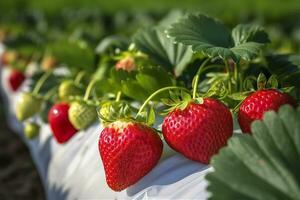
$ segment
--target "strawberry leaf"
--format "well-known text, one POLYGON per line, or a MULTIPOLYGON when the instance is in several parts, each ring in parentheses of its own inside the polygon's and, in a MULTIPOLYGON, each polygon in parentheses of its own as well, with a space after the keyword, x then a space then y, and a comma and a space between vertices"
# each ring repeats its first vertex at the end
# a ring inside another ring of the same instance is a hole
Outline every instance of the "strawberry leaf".
POLYGON ((281 107, 278 113, 271 111, 267 112, 264 116, 263 121, 255 121, 252 125, 252 136, 247 134, 235 136, 228 141, 228 146, 222 149, 219 154, 213 157, 211 163, 215 170, 205 177, 209 182, 208 191, 212 193, 211 199, 220 199, 224 200, 239 199, 297 199, 300 195, 300 180, 299 165, 300 153, 300 124, 299 120, 300 114, 300 108, 294 110, 289 104, 281 107), (223 191, 225 194, 220 195, 223 191))
POLYGON ((95 50, 96 53, 101 55, 107 53, 114 54, 116 49, 121 50, 126 50, 129 44, 129 43, 125 38, 116 36, 109 36, 101 40, 101 41, 97 46, 95 50))
POLYGON ((134 99, 144 101, 150 94, 142 87, 141 86, 136 80, 123 80, 121 83, 122 86, 121 87, 122 91, 125 95, 134 99))
POLYGON ((178 44, 174 43, 173 39, 167 38, 166 34, 164 33, 164 29, 160 27, 154 28, 149 28, 141 30, 133 36, 133 40, 138 50, 139 50, 146 54, 158 64, 170 71, 175 73, 175 75, 179 76, 185 68, 190 61, 192 57, 192 52, 190 48, 182 44, 178 44))
POLYGON ((243 59, 246 60, 250 60, 259 54, 260 50, 263 45, 259 43, 251 42, 245 42, 247 43, 240 44, 236 46, 231 48, 231 50, 233 53, 235 57, 232 57, 232 59, 237 60, 243 59))
POLYGON ((268 35, 262 27, 257 25, 243 24, 238 24, 232 31, 232 35, 235 45, 238 45, 243 44, 249 42, 254 42, 263 44, 264 43, 269 43, 270 41, 268 37, 268 35))
POLYGON ((193 50, 197 52, 203 52, 206 56, 214 57, 218 56, 222 58, 226 58, 234 56, 228 48, 233 46, 233 41, 231 37, 230 33, 227 29, 222 23, 204 15, 198 14, 200 15, 190 15, 186 18, 182 18, 179 22, 172 24, 170 29, 167 30, 167 34, 172 37, 174 37, 175 41, 182 43, 186 45, 191 45, 193 50))
POLYGON ((258 55, 263 44, 269 42, 267 35, 262 28, 257 26, 243 25, 239 25, 233 30, 232 35, 230 33, 224 25, 218 21, 214 19, 201 14, 197 15, 190 15, 186 18, 182 18, 179 22, 172 24, 170 30, 169 28, 167 32, 169 36, 174 37, 175 41, 183 44, 192 46, 193 51, 202 53, 207 56, 215 58, 218 57, 222 59, 232 59, 235 61, 239 61, 241 59, 249 60, 258 55))
POLYGON ((58 41, 47 46, 47 50, 60 62, 68 65, 68 67, 72 69, 77 68, 91 71, 95 69, 93 69, 94 63, 94 59, 93 50, 84 43, 80 41, 72 41, 65 40, 61 41, 58 41))
POLYGON ((143 88, 150 94, 163 87, 169 86, 173 85, 172 79, 168 73, 161 67, 157 66, 148 66, 146 67, 140 67, 136 76, 136 79, 137 81, 140 85, 143 88))

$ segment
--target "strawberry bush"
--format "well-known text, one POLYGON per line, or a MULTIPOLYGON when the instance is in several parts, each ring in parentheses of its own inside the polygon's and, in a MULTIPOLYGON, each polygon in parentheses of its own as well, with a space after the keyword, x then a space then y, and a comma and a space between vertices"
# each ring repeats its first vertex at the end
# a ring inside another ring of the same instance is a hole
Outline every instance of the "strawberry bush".
POLYGON ((30 79, 29 91, 22 93, 17 104, 16 117, 25 123, 24 131, 28 139, 37 138, 39 131, 39 122, 37 116, 50 125, 53 135, 57 142, 63 145, 79 132, 87 129, 95 123, 101 123, 104 127, 99 136, 99 152, 105 171, 107 183, 112 190, 121 191, 134 184, 151 171, 159 162, 164 148, 163 141, 178 153, 193 161, 214 166, 214 171, 206 176, 209 183, 208 189, 211 193, 211 199, 297 199, 299 195, 300 180, 298 171, 299 161, 300 125, 299 121, 300 77, 300 56, 296 54, 280 54, 273 47, 268 32, 262 26, 253 24, 239 24, 230 29, 218 19, 202 14, 186 14, 179 12, 173 12, 158 23, 135 31, 133 27, 139 24, 135 21, 127 28, 128 32, 122 36, 113 35, 98 29, 86 31, 86 24, 70 34, 71 23, 64 32, 35 33, 36 38, 13 31, 12 36, 5 41, 9 49, 2 57, 2 62, 12 70, 8 81, 13 91, 18 91, 25 79, 30 79), (95 44, 97 32, 102 38, 99 44, 95 44), (234 126, 239 126, 242 131, 234 131, 234 126))

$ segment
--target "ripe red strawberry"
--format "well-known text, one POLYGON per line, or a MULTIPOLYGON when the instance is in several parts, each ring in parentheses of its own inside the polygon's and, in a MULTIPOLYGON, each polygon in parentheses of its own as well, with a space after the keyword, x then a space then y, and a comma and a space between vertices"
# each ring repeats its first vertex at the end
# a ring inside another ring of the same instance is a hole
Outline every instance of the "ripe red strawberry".
POLYGON ((26 78, 24 74, 21 72, 17 70, 12 70, 8 78, 9 83, 12 90, 15 91, 18 89, 25 79, 26 78))
POLYGON ((48 121, 53 132, 54 137, 57 141, 59 143, 64 143, 68 141, 77 131, 73 126, 70 121, 69 122, 68 115, 69 105, 64 103, 58 103, 60 104, 56 104, 49 110, 48 117, 48 121))
POLYGON ((109 187, 115 191, 120 191, 135 183, 148 173, 157 163, 161 157, 163 145, 161 139, 153 129, 141 123, 133 122, 116 121, 108 125, 101 133, 99 141, 99 151, 104 167, 106 176, 106 180, 109 187))
POLYGON ((164 120, 162 130, 165 140, 173 149, 181 153, 188 158, 192 160, 207 164, 212 156, 218 152, 221 147, 225 146, 228 139, 232 136, 233 130, 233 119, 230 111, 224 104, 217 100, 210 98, 204 98, 204 102, 201 104, 190 102, 185 109, 175 109, 168 114, 164 120))
POLYGON ((278 111, 279 107, 285 104, 289 104, 295 107, 297 106, 297 103, 290 95, 286 94, 274 89, 264 89, 255 92, 248 96, 242 103, 239 109, 238 116, 238 121, 242 131, 245 133, 251 133, 250 127, 252 122, 255 120, 259 120, 262 119, 263 115, 266 111, 271 110, 278 111))

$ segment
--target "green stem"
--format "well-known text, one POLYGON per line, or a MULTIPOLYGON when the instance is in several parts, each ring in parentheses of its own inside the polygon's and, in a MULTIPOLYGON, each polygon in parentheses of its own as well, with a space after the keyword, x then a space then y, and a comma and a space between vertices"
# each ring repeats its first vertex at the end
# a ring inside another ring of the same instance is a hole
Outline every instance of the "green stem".
POLYGON ((46 93, 44 97, 44 101, 45 99, 46 101, 50 99, 52 95, 56 93, 57 91, 57 87, 55 87, 53 88, 46 93))
POLYGON ((193 87, 192 85, 193 89, 193 94, 192 98, 195 99, 196 97, 198 87, 199 79, 204 67, 206 64, 210 59, 211 58, 207 58, 200 66, 194 78, 193 87))
POLYGON ((235 86, 236 92, 240 91, 239 90, 239 66, 237 62, 234 66, 234 77, 236 85, 235 86))
POLYGON ((226 59, 225 62, 224 60, 226 70, 228 74, 228 86, 229 92, 231 95, 232 91, 231 78, 231 74, 228 62, 226 59))
POLYGON ((50 76, 52 73, 52 71, 49 71, 43 74, 43 75, 38 81, 36 85, 33 90, 33 94, 36 94, 36 96, 45 82, 50 76))
POLYGON ((151 94, 145 101, 140 108, 136 116, 140 115, 140 114, 146 106, 151 100, 153 98, 157 95, 165 91, 170 90, 176 89, 183 90, 189 92, 190 92, 190 91, 183 87, 173 86, 167 86, 169 87, 165 87, 158 90, 151 94))
POLYGON ((89 84, 85 93, 84 97, 84 101, 87 101, 91 93, 94 86, 97 81, 96 79, 93 79, 89 84))
POLYGON ((244 100, 245 99, 241 100, 233 109, 232 112, 236 112, 237 110, 243 102, 244 100))
POLYGON ((75 79, 75 83, 79 84, 82 79, 86 74, 86 72, 85 71, 81 71, 76 75, 75 79))
POLYGON ((225 66, 222 64, 209 64, 211 65, 206 65, 205 69, 201 72, 203 72, 207 70, 209 68, 222 68, 225 66))
POLYGON ((121 91, 118 91, 115 101, 118 102, 119 102, 121 98, 121 93, 122 95, 121 91))

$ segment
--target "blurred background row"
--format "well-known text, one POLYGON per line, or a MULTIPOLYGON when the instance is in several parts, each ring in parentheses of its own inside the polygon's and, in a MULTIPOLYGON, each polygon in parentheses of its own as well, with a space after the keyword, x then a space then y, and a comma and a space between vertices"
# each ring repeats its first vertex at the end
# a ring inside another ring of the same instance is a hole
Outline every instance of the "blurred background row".
POLYGON ((187 12, 201 12, 211 16, 215 16, 223 21, 230 27, 238 23, 257 23, 266 27, 270 35, 272 41, 272 45, 284 53, 289 52, 299 52, 300 36, 300 0, 244 0, 240 1, 230 0, 213 0, 209 1, 203 0, 186 0, 182 1, 164 0, 157 1, 149 0, 111 0, 107 1, 99 0, 53 0, 49 1, 31 0, 2 0, 0 3, 0 39, 4 37, 8 34, 19 38, 18 42, 19 46, 24 44, 34 43, 35 49, 39 45, 49 43, 60 38, 69 37, 82 39, 92 47, 96 47, 97 43, 105 36, 115 34, 130 37, 139 27, 152 25, 165 16, 172 10, 187 12))

